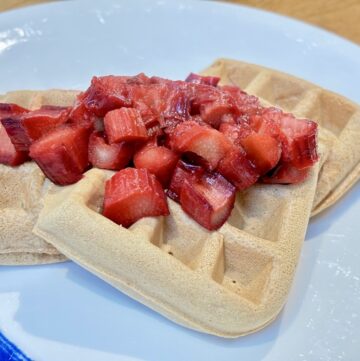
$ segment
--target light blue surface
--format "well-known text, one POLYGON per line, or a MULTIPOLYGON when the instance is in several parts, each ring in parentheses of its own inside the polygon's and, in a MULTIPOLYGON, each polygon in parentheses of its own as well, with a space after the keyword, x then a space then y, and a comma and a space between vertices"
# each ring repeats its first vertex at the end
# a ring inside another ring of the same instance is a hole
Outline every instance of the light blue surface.
MULTIPOLYGON (((332 361, 337 360, 358 361, 360 346, 360 290, 359 241, 360 188, 359 184, 334 208, 311 221, 293 287, 286 306, 278 319, 264 330, 240 339, 226 340, 188 330, 175 324, 127 297, 71 262, 49 266, 25 267, 1 267, 0 272, 0 329, 34 360, 152 360, 199 360, 332 361)), ((236 58, 282 70, 312 81, 360 102, 360 48, 349 42, 318 29, 279 16, 242 7, 205 2, 123 1, 78 1, 33 7, 0 15, 0 92, 28 88, 86 88, 91 76, 109 73, 133 74, 141 71, 171 78, 183 78, 188 72, 201 70, 218 57, 236 58)))

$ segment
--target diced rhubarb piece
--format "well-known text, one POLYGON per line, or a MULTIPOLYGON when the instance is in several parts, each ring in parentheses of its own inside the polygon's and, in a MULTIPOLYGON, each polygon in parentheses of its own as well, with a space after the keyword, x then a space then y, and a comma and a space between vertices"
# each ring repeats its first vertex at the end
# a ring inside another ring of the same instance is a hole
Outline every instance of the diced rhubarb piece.
POLYGON ((143 217, 147 217, 164 216, 169 215, 168 207, 165 193, 161 185, 154 175, 150 173, 147 169, 126 168, 118 172, 107 181, 105 187, 104 205, 103 210, 103 215, 118 224, 128 227, 143 217))
MULTIPOLYGON (((28 159, 27 152, 25 148, 21 142, 20 146, 17 142, 19 131, 17 131, 20 118, 20 115, 28 112, 28 110, 15 104, 11 103, 0 103, 0 137, 1 141, 0 146, 0 163, 15 166, 21 164, 28 159), (8 120, 3 122, 8 125, 9 133, 2 123, 3 118, 8 120), (9 120, 13 118, 16 119, 15 124, 9 120), (10 136, 12 134, 14 138, 14 143, 10 136), (17 144, 16 148, 14 144, 17 144)), ((23 130, 20 128, 20 140, 24 135, 23 130)))
POLYGON ((73 127, 68 126, 58 128, 34 142, 30 147, 30 157, 37 163, 44 173, 50 180, 59 185, 65 185, 74 183, 82 178, 82 174, 88 166, 88 148, 89 130, 85 128, 73 127))
POLYGON ((178 202, 180 198, 181 188, 184 183, 185 179, 190 178, 199 179, 204 174, 205 170, 201 166, 197 165, 188 164, 181 160, 179 160, 172 174, 171 180, 167 191, 167 195, 172 199, 178 202))
POLYGON ((149 85, 141 85, 133 86, 133 85, 129 87, 129 96, 132 100, 132 107, 136 108, 140 113, 143 121, 146 127, 148 128, 152 127, 155 123, 159 123, 164 116, 164 113, 167 106, 169 106, 170 101, 171 89, 165 84, 151 84, 149 85))
POLYGON ((105 116, 104 121, 105 131, 108 138, 110 144, 125 141, 145 141, 148 137, 147 131, 145 126, 142 120, 140 113, 137 109, 131 108, 121 108, 108 112, 105 116))
POLYGON ((171 145, 174 150, 181 153, 191 152, 203 158, 206 162, 208 169, 212 170, 216 168, 219 162, 225 155, 229 151, 232 146, 230 142, 223 134, 216 130, 209 127, 199 125, 199 124, 193 121, 187 121, 179 124, 175 129, 171 136, 171 145))
POLYGON ((190 119, 191 95, 190 97, 188 89, 181 87, 177 87, 175 81, 168 90, 167 97, 164 109, 162 113, 165 120, 170 118, 178 121, 178 122, 190 119))
POLYGON ((179 161, 173 173, 169 188, 167 191, 168 196, 174 200, 180 203, 185 212, 189 214, 193 219, 206 228, 210 230, 219 228, 227 219, 233 207, 235 198, 235 187, 222 176, 218 173, 213 173, 207 172, 200 166, 187 164, 183 161, 179 161))
POLYGON ((166 187, 171 177, 179 158, 173 151, 163 146, 159 146, 147 145, 141 149, 135 154, 134 159, 134 164, 136 168, 144 168, 149 170, 153 174, 154 174, 164 187, 166 187))
POLYGON ((4 127, 0 124, 0 163, 5 165, 16 166, 21 164, 25 162, 28 158, 27 152, 21 151, 17 151, 11 141, 4 127))
POLYGON ((269 184, 294 184, 302 182, 307 178, 310 168, 299 169, 288 163, 281 163, 272 171, 267 175, 262 178, 262 182, 269 184))
POLYGON ((253 131, 249 125, 249 124, 245 122, 241 122, 241 123, 234 125, 235 124, 226 123, 222 123, 220 126, 219 131, 225 135, 234 145, 240 145, 241 143, 241 139, 245 138, 251 134, 253 133, 253 131))
POLYGON ((111 76, 95 77, 92 78, 90 87, 86 91, 78 96, 77 103, 72 116, 76 118, 86 117, 88 112, 98 117, 104 117, 106 113, 114 109, 131 106, 131 99, 128 98, 128 89, 127 82, 129 77, 114 76, 110 75, 111 76))
POLYGON ((15 147, 19 151, 28 151, 31 143, 31 141, 26 132, 26 131, 22 125, 22 120, 21 115, 16 115, 9 117, 5 117, 0 120, 15 147))
POLYGON ((186 178, 181 188, 180 199, 180 203, 183 210, 198 223, 208 230, 215 230, 222 226, 228 218, 234 205, 235 199, 235 187, 222 176, 218 173, 206 173, 199 179, 186 178))
POLYGON ((249 122, 252 129, 257 133, 262 134, 269 135, 277 139, 280 135, 280 127, 279 125, 282 114, 283 114, 281 110, 276 108, 270 107, 272 108, 264 108, 257 114, 252 115, 249 122))
POLYGON ((133 77, 127 76, 113 76, 93 77, 89 88, 84 92, 78 95, 75 105, 70 116, 74 124, 82 126, 91 126, 95 118, 98 117, 103 118, 107 112, 123 107, 129 107, 133 106, 133 101, 131 93, 132 88, 137 88, 149 83, 150 79, 141 73, 133 77))
POLYGON ((255 183, 259 179, 259 174, 255 168, 255 167, 247 157, 246 152, 240 147, 234 147, 233 150, 226 154, 226 155, 220 162, 217 171, 219 172, 239 190, 243 190, 249 187, 255 183))
POLYGON ((312 165, 318 160, 317 147, 317 125, 315 122, 305 119, 297 119, 288 114, 284 114, 280 121, 280 127, 281 131, 284 136, 282 139, 283 153, 282 159, 286 162, 290 162, 299 169, 306 168, 312 165))
POLYGON ((200 114, 203 121, 208 124, 217 129, 220 125, 222 121, 223 117, 230 115, 234 112, 234 108, 232 104, 225 100, 221 99, 210 103, 202 104, 200 107, 200 114))
POLYGON ((116 77, 120 83, 120 81, 127 83, 126 84, 132 85, 136 85, 138 86, 148 84, 151 82, 151 78, 150 78, 143 73, 140 73, 134 76, 116 76, 116 77))
POLYGON ((2 124, 15 147, 19 151, 28 151, 30 141, 24 129, 21 124, 21 116, 30 111, 15 104, 11 103, 0 103, 0 119, 2 124))
POLYGON ((314 164, 318 159, 316 144, 317 130, 317 125, 315 122, 305 119, 296 119, 293 115, 282 112, 280 109, 274 108, 267 108, 262 110, 262 112, 255 116, 251 117, 251 123, 252 127, 257 128, 257 131, 262 134, 268 134, 279 139, 282 144, 282 154, 281 158, 283 162, 292 164, 299 169, 308 167, 314 164))
POLYGON ((147 130, 148 130, 159 124, 158 120, 158 116, 154 114, 152 110, 147 106, 144 104, 140 102, 138 102, 134 108, 135 108, 139 111, 144 124, 147 130))
POLYGON ((237 116, 237 109, 234 100, 231 95, 224 92, 219 88, 211 87, 199 84, 193 84, 193 92, 191 95, 192 100, 191 107, 191 115, 195 115, 200 114, 203 121, 213 127, 218 128, 221 122, 230 115, 233 116, 237 116))
POLYGON ((50 106, 46 105, 36 110, 28 112, 21 117, 21 124, 31 142, 35 141, 45 134, 59 126, 65 123, 68 119, 70 111, 70 107, 50 106))
POLYGON ((231 96, 233 102, 236 109, 236 113, 241 116, 245 116, 247 118, 253 114, 258 113, 262 108, 260 104, 259 99, 255 96, 249 95, 238 87, 230 85, 227 85, 219 87, 221 92, 231 96))
POLYGON ((98 117, 93 113, 88 110, 83 102, 78 99, 75 103, 70 113, 69 118, 69 123, 75 126, 89 128, 95 128, 94 124, 99 117, 98 117))
POLYGON ((191 96, 192 100, 191 107, 191 115, 195 115, 200 114, 200 108, 205 105, 210 103, 217 102, 222 102, 222 91, 218 88, 200 84, 192 84, 188 83, 191 90, 191 96))
POLYGON ((13 103, 0 103, 0 119, 5 117, 9 117, 9 116, 22 114, 28 112, 29 110, 18 105, 13 103))
POLYGON ((276 139, 268 135, 261 134, 253 133, 241 140, 241 144, 247 154, 247 156, 252 162, 255 166, 257 171, 261 176, 276 166, 280 159, 281 155, 281 143, 276 139))
POLYGON ((128 165, 131 160, 132 156, 134 152, 133 147, 128 143, 123 142, 121 143, 108 144, 104 136, 101 132, 93 132, 90 137, 88 150, 89 158, 90 163, 95 167, 103 169, 115 170, 119 170, 124 168, 128 165))
POLYGON ((185 80, 187 82, 198 84, 201 84, 208 85, 216 87, 220 80, 220 77, 210 76, 202 76, 194 73, 190 73, 185 80))

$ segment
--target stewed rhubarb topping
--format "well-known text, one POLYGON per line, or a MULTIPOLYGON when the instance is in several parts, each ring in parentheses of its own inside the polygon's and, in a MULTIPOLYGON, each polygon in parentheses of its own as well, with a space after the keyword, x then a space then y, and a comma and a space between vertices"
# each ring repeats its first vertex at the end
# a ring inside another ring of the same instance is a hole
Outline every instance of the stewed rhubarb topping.
POLYGON ((106 183, 103 214, 115 222, 127 227, 144 217, 165 215, 169 213, 165 194, 180 204, 184 212, 205 228, 213 230, 222 226, 229 216, 234 205, 236 190, 241 191, 258 182, 273 184, 289 184, 305 181, 310 167, 318 160, 317 147, 317 123, 307 119, 299 119, 274 107, 263 107, 257 98, 247 94, 236 86, 220 86, 218 77, 205 77, 192 73, 183 81, 173 81, 157 77, 148 77, 142 73, 135 76, 114 76, 94 77, 89 88, 78 96, 72 108, 45 106, 31 111, 13 104, 0 104, 0 163, 12 166, 20 165, 30 156, 39 166, 50 180, 59 185, 72 184, 81 179, 83 173, 92 166, 117 171, 106 183))

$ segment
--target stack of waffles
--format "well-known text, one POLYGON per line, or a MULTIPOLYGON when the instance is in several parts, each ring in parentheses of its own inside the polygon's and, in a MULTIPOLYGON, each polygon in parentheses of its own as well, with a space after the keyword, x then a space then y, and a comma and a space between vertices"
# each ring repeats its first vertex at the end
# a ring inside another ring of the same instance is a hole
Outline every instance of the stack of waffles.
MULTIPOLYGON (((275 185, 257 184, 238 194, 234 209, 228 221, 217 231, 207 231, 186 215, 178 204, 169 199, 170 216, 140 219, 127 230, 101 215, 105 181, 115 173, 94 168, 87 172, 82 180, 71 186, 59 187, 46 180, 34 162, 26 163, 16 168, 0 166, 0 178, 2 186, 0 190, 0 264, 31 264, 57 262, 69 258, 128 295, 176 322, 190 328, 224 337, 237 337, 259 330, 271 322, 279 313, 285 302, 292 283, 309 219, 335 203, 360 178, 360 107, 349 100, 307 82, 273 70, 246 63, 221 59, 204 71, 204 75, 220 76, 222 84, 237 85, 248 93, 258 96, 264 105, 274 105, 297 116, 317 121, 319 125, 319 146, 320 160, 312 169, 306 181, 295 185, 275 185)), ((21 91, 8 93, 0 98, 0 102, 13 102, 30 109, 38 108, 42 105, 72 105, 76 96, 76 91, 51 90, 47 91, 21 91)))

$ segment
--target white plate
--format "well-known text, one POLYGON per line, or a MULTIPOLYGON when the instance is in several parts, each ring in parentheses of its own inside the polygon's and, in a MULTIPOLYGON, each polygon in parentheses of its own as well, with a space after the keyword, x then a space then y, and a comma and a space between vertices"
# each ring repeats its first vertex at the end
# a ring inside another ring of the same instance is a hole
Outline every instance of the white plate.
MULTIPOLYGON (((1 267, 0 272, 0 329, 34 360, 229 360, 303 361, 316 360, 358 360, 360 347, 360 245, 359 240, 360 188, 359 184, 331 210, 311 221, 294 284, 285 309, 273 324, 258 333, 235 340, 225 340, 191 331, 177 325, 127 297, 71 262, 49 266, 27 267, 1 267)), ((282 70, 309 80, 360 102, 360 48, 354 44, 316 28, 276 15, 243 7, 210 2, 118 1, 81 1, 58 3, 28 8, 0 15, 0 92, 28 88, 86 88, 91 76, 105 74, 131 74, 142 72, 181 79, 191 71, 199 71, 218 57, 236 58, 282 70)))

